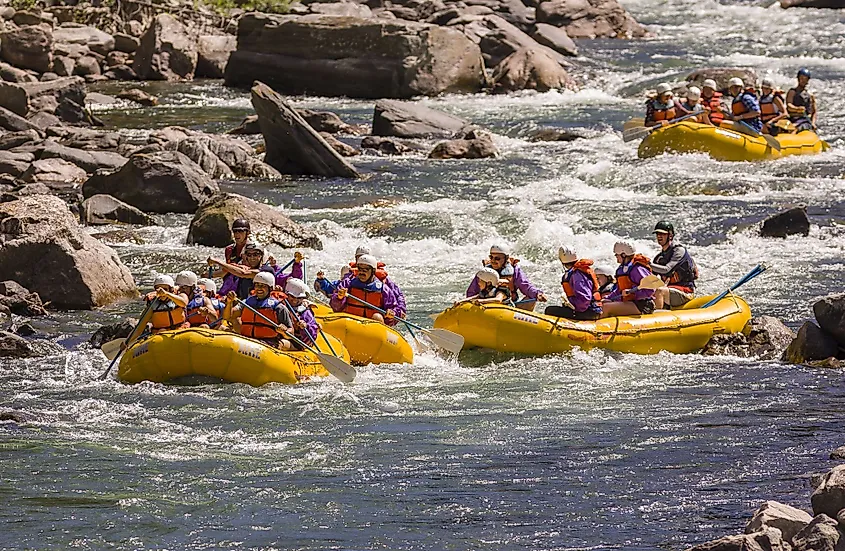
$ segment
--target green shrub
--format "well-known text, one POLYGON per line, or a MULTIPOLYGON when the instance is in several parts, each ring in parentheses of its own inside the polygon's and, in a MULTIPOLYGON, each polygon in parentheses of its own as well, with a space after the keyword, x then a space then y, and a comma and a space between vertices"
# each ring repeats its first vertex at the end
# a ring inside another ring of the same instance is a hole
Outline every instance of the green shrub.
MULTIPOLYGON (((210 7, 216 12, 222 15, 226 15, 231 9, 240 8, 249 11, 255 11, 269 13, 283 14, 289 11, 291 0, 201 0, 202 3, 210 7)), ((26 0, 17 0, 20 1, 28 1, 26 0)))

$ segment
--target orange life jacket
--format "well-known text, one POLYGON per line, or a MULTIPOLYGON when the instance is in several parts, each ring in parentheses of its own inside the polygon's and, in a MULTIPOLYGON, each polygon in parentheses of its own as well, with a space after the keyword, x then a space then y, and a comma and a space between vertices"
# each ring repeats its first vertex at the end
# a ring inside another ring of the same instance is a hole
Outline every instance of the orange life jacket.
MULTIPOLYGON (((376 291, 371 291, 349 285, 347 293, 367 302, 377 307, 382 308, 383 304, 381 283, 376 291)), ((357 301, 348 299, 346 305, 344 312, 350 314, 362 317, 372 318, 377 311, 357 301)))
MULTIPOLYGON (((630 277, 630 273, 634 266, 639 265, 644 267, 650 271, 651 273, 650 260, 642 254, 635 254, 628 263, 620 267, 617 271, 617 286, 620 293, 626 290, 635 287, 630 277)), ((623 301, 634 301, 634 294, 624 295, 623 293, 622 298, 623 301)))
POLYGON ((734 116, 738 116, 751 112, 745 105, 741 98, 744 94, 749 94, 753 96, 749 91, 745 90, 735 97, 732 103, 731 108, 732 113, 734 116))
MULTIPOLYGON (((274 325, 258 315, 248 308, 244 308, 241 312, 241 334, 245 336, 261 339, 273 339, 279 336, 274 325)), ((246 300, 246 303, 268 319, 277 321, 277 317, 275 309, 280 303, 277 299, 269 296, 263 300, 259 300, 253 295, 246 300)))
MULTIPOLYGON (((386 264, 382 262, 378 262, 376 270, 375 275, 379 280, 383 282, 389 276, 385 269, 386 264)), ((357 277, 357 262, 350 262, 349 264, 353 277, 357 277)))
POLYGON ((653 99, 651 104, 654 108, 653 113, 653 120, 658 122, 663 121, 667 121, 676 118, 676 110, 674 106, 674 102, 672 102, 672 106, 667 109, 657 109, 655 101, 657 100, 653 99))
POLYGON ((710 110, 709 117, 710 121, 715 125, 717 125, 724 120, 724 115, 720 110, 720 100, 723 95, 719 92, 714 92, 713 96, 710 98, 701 97, 701 102, 704 107, 710 110))
POLYGON ((594 301, 601 303, 602 297, 599 291, 600 287, 596 276, 591 266, 595 263, 591 260, 587 259, 582 259, 577 261, 571 269, 564 276, 562 285, 567 298, 571 300, 575 295, 574 290, 570 282, 574 271, 579 271, 587 275, 591 278, 593 286, 593 291, 592 296, 594 301))
POLYGON ((185 325, 186 319, 186 312, 185 308, 179 307, 171 300, 163 301, 158 299, 152 307, 152 314, 150 320, 154 332, 162 331, 180 328, 185 325))
POLYGON ((778 109, 778 108, 774 101, 776 97, 777 97, 783 100, 782 92, 778 91, 773 91, 773 93, 760 98, 761 119, 764 123, 782 114, 778 109))

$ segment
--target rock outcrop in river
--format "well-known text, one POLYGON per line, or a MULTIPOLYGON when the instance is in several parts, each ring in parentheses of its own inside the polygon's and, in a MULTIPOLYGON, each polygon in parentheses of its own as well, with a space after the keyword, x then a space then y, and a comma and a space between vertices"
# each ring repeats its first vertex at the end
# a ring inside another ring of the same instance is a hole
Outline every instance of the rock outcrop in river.
POLYGON ((108 304, 120 299, 138 296, 134 279, 113 250, 80 231, 77 220, 62 200, 50 195, 31 195, 18 200, 0 204, 0 230, 3 240, 0 246, 0 280, 14 280, 38 293, 41 298, 60 308, 87 309, 108 304), (38 258, 37 264, 31 261, 38 258))

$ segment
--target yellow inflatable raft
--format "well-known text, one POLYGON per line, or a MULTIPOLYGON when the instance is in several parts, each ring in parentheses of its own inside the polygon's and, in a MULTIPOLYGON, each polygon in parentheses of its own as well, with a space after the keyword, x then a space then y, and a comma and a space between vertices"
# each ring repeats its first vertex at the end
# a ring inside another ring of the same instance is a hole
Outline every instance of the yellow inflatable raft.
MULTIPOLYGON (((158 333, 139 340, 126 351, 119 365, 118 378, 125 383, 137 383, 142 381, 165 382, 172 379, 190 376, 204 376, 257 386, 272 382, 295 384, 313 377, 325 377, 328 373, 314 354, 307 351, 285 352, 233 333, 210 329, 192 328, 158 333)), ((326 336, 335 352, 348 362, 349 355, 342 343, 330 336, 326 336)), ((319 336, 317 349, 321 352, 332 354, 324 338, 319 336)))
POLYGON ((574 347, 585 349, 600 348, 629 353, 652 354, 665 350, 676 353, 687 353, 702 348, 714 334, 741 332, 751 316, 747 303, 739 297, 730 295, 707 309, 699 308, 714 296, 697 297, 682 308, 641 316, 629 316, 577 322, 521 310, 501 304, 479 306, 465 303, 449 308, 438 316, 433 326, 456 332, 465 337, 465 348, 478 347, 510 352, 539 355, 566 351, 574 347))
POLYGON ((353 315, 333 312, 331 308, 325 305, 315 305, 313 312, 324 332, 343 342, 349 352, 352 362, 359 365, 387 363, 413 363, 414 352, 407 340, 396 330, 379 322, 353 315))
POLYGON ((723 161, 753 161, 773 159, 786 156, 816 154, 829 149, 828 144, 813 132, 806 131, 795 134, 782 134, 774 137, 781 146, 780 152, 772 148, 763 137, 758 138, 732 130, 728 121, 719 127, 690 121, 682 121, 651 132, 640 144, 637 155, 641 158, 648 158, 667 153, 707 153, 715 159, 723 161))

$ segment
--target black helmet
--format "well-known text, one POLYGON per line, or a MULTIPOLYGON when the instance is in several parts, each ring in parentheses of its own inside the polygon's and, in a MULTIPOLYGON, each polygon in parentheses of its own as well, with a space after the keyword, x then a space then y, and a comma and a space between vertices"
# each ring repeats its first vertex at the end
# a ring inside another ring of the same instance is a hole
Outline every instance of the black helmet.
POLYGON ((237 219, 233 221, 232 226, 232 230, 239 229, 244 229, 249 230, 250 226, 249 221, 241 218, 242 219, 237 219))
POLYGON ((667 221, 659 221, 656 225, 653 233, 669 233, 674 234, 674 229, 673 224, 667 221))
POLYGON ((800 68, 797 74, 797 77, 806 76, 807 78, 811 78, 811 74, 809 70, 806 68, 800 68))

